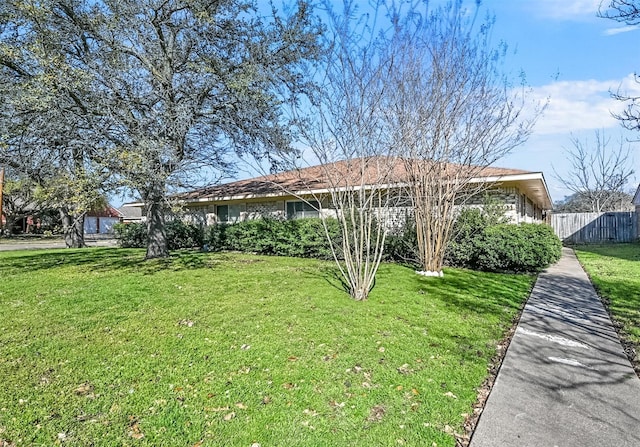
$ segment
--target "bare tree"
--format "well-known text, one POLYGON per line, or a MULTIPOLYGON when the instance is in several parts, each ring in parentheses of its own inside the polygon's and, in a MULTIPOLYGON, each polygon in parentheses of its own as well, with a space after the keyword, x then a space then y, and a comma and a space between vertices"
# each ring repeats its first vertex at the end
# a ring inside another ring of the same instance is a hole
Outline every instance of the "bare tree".
POLYGON ((637 0, 609 0, 611 1, 601 3, 598 15, 603 18, 607 18, 630 25, 636 25, 640 24, 640 2, 637 0), (606 8, 602 8, 603 4, 607 4, 606 8))
POLYGON ((387 121, 393 135, 394 153, 403 159, 407 177, 407 190, 414 210, 422 275, 441 275, 445 249, 455 216, 455 206, 464 204, 467 198, 480 192, 486 185, 474 182, 484 169, 506 155, 527 139, 542 108, 539 104, 531 104, 532 108, 525 113, 526 91, 524 87, 514 88, 499 70, 507 49, 503 46, 492 48, 490 40, 491 19, 478 23, 477 14, 469 14, 460 1, 454 1, 445 6, 408 16, 402 21, 398 19, 394 36, 387 47, 394 60, 393 76, 388 85, 387 121))
POLYGON ((554 170, 556 178, 569 190, 581 196, 583 201, 587 202, 590 211, 595 212, 609 211, 614 209, 619 197, 624 193, 624 189, 633 174, 630 144, 621 138, 616 149, 610 149, 611 138, 606 136, 603 132, 595 131, 595 143, 586 140, 582 141, 577 137, 572 137, 573 148, 566 149, 567 158, 571 166, 567 173, 560 175, 554 170))
POLYGON ((333 11, 328 3, 328 30, 324 37, 328 49, 320 69, 315 75, 318 85, 297 117, 303 144, 307 147, 306 158, 320 163, 313 169, 316 175, 312 183, 308 177, 309 170, 302 170, 305 189, 318 190, 318 184, 322 185, 321 191, 312 195, 313 201, 318 207, 328 237, 327 218, 337 218, 343 236, 339 242, 331 241, 334 258, 350 294, 356 300, 366 300, 375 282, 375 277, 383 255, 385 239, 393 218, 392 206, 399 198, 388 190, 398 180, 394 177, 397 160, 388 156, 391 144, 382 109, 387 91, 386 82, 393 68, 392 60, 384 54, 384 39, 376 37, 377 29, 366 18, 358 15, 356 3, 347 1, 340 12, 333 11))
MULTIPOLYGON (((561 213, 584 213, 593 212, 593 205, 588 193, 578 192, 565 197, 564 199, 554 203, 554 212, 561 213)), ((602 211, 634 211, 633 199, 633 195, 627 192, 611 191, 604 196, 608 204, 602 211)))
MULTIPOLYGON (((625 24, 631 26, 635 26, 640 25, 640 1, 636 0, 610 0, 606 9, 601 5, 598 15, 603 18, 611 19, 625 24)), ((620 101, 627 103, 625 110, 620 113, 614 113, 613 116, 620 121, 623 126, 630 130, 640 131, 640 97, 636 96, 631 96, 621 88, 612 93, 612 97, 620 101)), ((640 85, 640 79, 636 73, 634 77, 636 83, 640 85)))

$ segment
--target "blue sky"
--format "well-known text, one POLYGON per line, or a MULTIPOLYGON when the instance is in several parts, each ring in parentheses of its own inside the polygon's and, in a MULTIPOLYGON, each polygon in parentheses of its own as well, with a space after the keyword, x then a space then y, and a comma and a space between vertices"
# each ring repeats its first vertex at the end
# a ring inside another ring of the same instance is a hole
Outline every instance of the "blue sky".
MULTIPOLYGON (((595 141, 595 131, 603 132, 606 137, 611 137, 611 149, 615 148, 619 138, 640 139, 640 132, 631 133, 624 130, 610 113, 623 110, 623 104, 611 98, 610 92, 619 90, 640 97, 640 84, 634 82, 634 73, 640 73, 640 29, 596 16, 602 0, 482 0, 481 12, 494 14, 496 20, 493 30, 493 42, 505 41, 509 48, 504 68, 516 83, 520 72, 524 71, 533 99, 549 102, 544 115, 538 121, 533 133, 528 141, 495 165, 543 172, 553 200, 557 201, 570 194, 555 177, 554 170, 561 176, 569 175, 569 166, 565 150, 572 147, 572 135, 584 141, 595 141)), ((627 187, 634 191, 640 179, 640 143, 633 143, 632 147, 636 176, 627 187)), ((112 201, 117 204, 127 199, 113 196, 112 201)), ((251 176, 246 172, 238 172, 237 178, 251 176)), ((368 1, 362 1, 362 10, 366 10, 368 1)), ((463 0, 470 6, 474 5, 474 0, 463 0)), ((431 0, 433 5, 445 0, 431 0)))
MULTIPOLYGON (((496 18, 493 34, 494 41, 504 40, 515 53, 508 56, 505 68, 515 75, 521 68, 526 74, 527 83, 532 87, 532 94, 541 100, 549 97, 549 104, 544 116, 540 118, 532 135, 526 144, 516 149, 497 165, 544 172, 553 200, 559 200, 569 193, 554 176, 554 167, 560 176, 567 175, 569 170, 565 149, 572 147, 571 136, 594 141, 597 129, 612 138, 611 149, 615 148, 620 136, 640 139, 640 133, 627 133, 610 114, 623 109, 623 105, 610 97, 610 91, 621 90, 640 97, 640 85, 633 81, 634 72, 640 73, 640 29, 596 16, 601 0, 485 0, 482 7, 494 13, 496 18)), ((634 143, 632 147, 635 169, 640 172, 640 143, 634 143)), ((638 171, 634 183, 628 186, 634 189, 640 178, 638 171)))

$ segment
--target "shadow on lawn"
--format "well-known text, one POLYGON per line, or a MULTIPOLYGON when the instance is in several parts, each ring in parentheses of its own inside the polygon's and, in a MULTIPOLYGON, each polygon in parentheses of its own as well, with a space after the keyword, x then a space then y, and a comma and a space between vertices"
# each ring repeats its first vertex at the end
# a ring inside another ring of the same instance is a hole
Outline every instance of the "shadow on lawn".
MULTIPOLYGON (((443 305, 478 314, 503 314, 506 308, 516 310, 522 307, 533 287, 533 277, 528 275, 513 275, 494 273, 477 272, 463 269, 447 269, 443 278, 428 278, 415 274, 412 268, 389 264, 383 264, 379 270, 372 291, 371 299, 383 298, 385 302, 394 305, 400 305, 419 296, 440 301, 443 305)), ((316 269, 305 269, 306 275, 321 279, 333 288, 348 294, 349 288, 346 282, 335 265, 326 265, 316 269)))
POLYGON ((317 267, 303 269, 302 271, 305 276, 323 280, 325 282, 331 287, 344 293, 349 294, 349 286, 334 262, 328 261, 332 263, 325 265, 320 265, 317 267))
POLYGON ((205 254, 194 250, 184 250, 172 252, 168 258, 145 260, 143 250, 135 249, 97 248, 93 249, 62 250, 30 252, 26 254, 4 258, 0 264, 0 274, 8 274, 14 271, 37 271, 68 266, 79 266, 92 271, 121 271, 149 274, 167 270, 175 271, 204 268, 210 268, 216 265, 218 261, 212 259, 205 254))
POLYGON ((438 300, 446 305, 478 314, 495 313, 503 313, 505 308, 516 310, 523 305, 523 295, 527 298, 533 286, 533 282, 528 286, 531 277, 524 275, 512 275, 478 272, 462 269, 447 269, 443 278, 427 277, 413 275, 412 288, 421 294, 425 294, 430 299, 438 300))

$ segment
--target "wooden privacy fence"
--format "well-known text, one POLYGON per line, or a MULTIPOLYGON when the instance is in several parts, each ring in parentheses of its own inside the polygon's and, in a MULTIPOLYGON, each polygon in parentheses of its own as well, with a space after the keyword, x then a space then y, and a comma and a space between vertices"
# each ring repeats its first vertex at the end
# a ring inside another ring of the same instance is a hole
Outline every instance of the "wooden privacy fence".
POLYGON ((638 239, 638 216, 636 212, 603 212, 599 213, 573 213, 551 214, 551 225, 557 235, 563 242, 575 244, 600 243, 615 243, 632 242, 638 239))

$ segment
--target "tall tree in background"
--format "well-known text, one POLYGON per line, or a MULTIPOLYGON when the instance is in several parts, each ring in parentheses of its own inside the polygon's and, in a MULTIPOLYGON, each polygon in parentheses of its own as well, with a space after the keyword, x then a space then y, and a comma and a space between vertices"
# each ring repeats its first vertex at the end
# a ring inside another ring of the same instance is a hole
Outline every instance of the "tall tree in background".
POLYGON ((633 174, 630 145, 625 143, 622 137, 615 149, 611 149, 611 138, 606 136, 603 132, 595 131, 595 142, 583 141, 576 137, 572 138, 573 147, 566 150, 567 158, 571 165, 569 172, 562 176, 555 174, 557 179, 569 190, 581 197, 586 204, 586 211, 594 212, 613 211, 617 210, 621 197, 624 197, 625 187, 633 174))
POLYGON ((0 163, 9 166, 34 193, 31 205, 39 203, 60 211, 66 247, 84 247, 83 217, 103 195, 100 189, 106 177, 95 170, 90 158, 97 147, 76 99, 87 91, 88 85, 83 74, 66 63, 65 52, 68 44, 64 35, 49 27, 49 17, 35 6, 30 9, 27 3, 5 2, 0 8, 0 94, 3 104, 0 114, 0 163), (31 11, 32 16, 27 17, 26 11, 31 11))
MULTIPOLYGON (((607 3, 606 9, 601 6, 599 13, 600 17, 614 20, 630 26, 635 26, 640 25, 640 0, 612 0, 607 3)), ((628 104, 626 108, 621 114, 614 114, 615 118, 619 120, 624 127, 630 130, 640 131, 640 97, 634 96, 630 96, 622 90, 619 90, 611 95, 616 99, 628 104)), ((635 78, 635 82, 640 84, 640 79, 636 73, 635 78)))
POLYGON ((173 188, 187 186, 205 167, 218 173, 229 169, 228 154, 250 155, 260 159, 270 159, 270 152, 288 150, 291 138, 288 124, 279 110, 305 88, 306 81, 301 75, 300 66, 316 56, 319 28, 312 18, 309 5, 301 0, 290 13, 280 14, 272 7, 268 14, 261 14, 255 2, 247 0, 225 0, 218 2, 194 0, 49 0, 25 7, 27 1, 13 0, 22 23, 38 23, 37 40, 60 42, 62 74, 80 72, 91 88, 74 92, 74 112, 88 122, 87 130, 102 147, 92 158, 118 177, 122 184, 138 192, 146 205, 148 231, 147 258, 162 257, 168 254, 164 225, 168 194, 173 188))
MULTIPOLYGON (((593 205, 588 193, 578 192, 565 197, 564 199, 554 203, 554 213, 584 213, 593 212, 593 205)), ((606 195, 607 205, 602 211, 634 211, 634 206, 632 203, 633 195, 627 192, 613 191, 606 195)))
POLYGON ((500 70, 507 50, 503 45, 492 47, 490 38, 493 20, 478 21, 477 15, 463 7, 462 1, 457 0, 428 11, 423 14, 394 15, 395 34, 386 49, 394 59, 393 77, 388 84, 388 103, 385 110, 394 145, 394 153, 403 159, 407 176, 407 192, 411 199, 415 215, 419 255, 423 275, 441 275, 445 249, 455 217, 455 204, 464 204, 466 198, 478 194, 486 185, 473 182, 484 169, 509 153, 527 139, 544 105, 527 103, 525 87, 515 88, 500 70))

